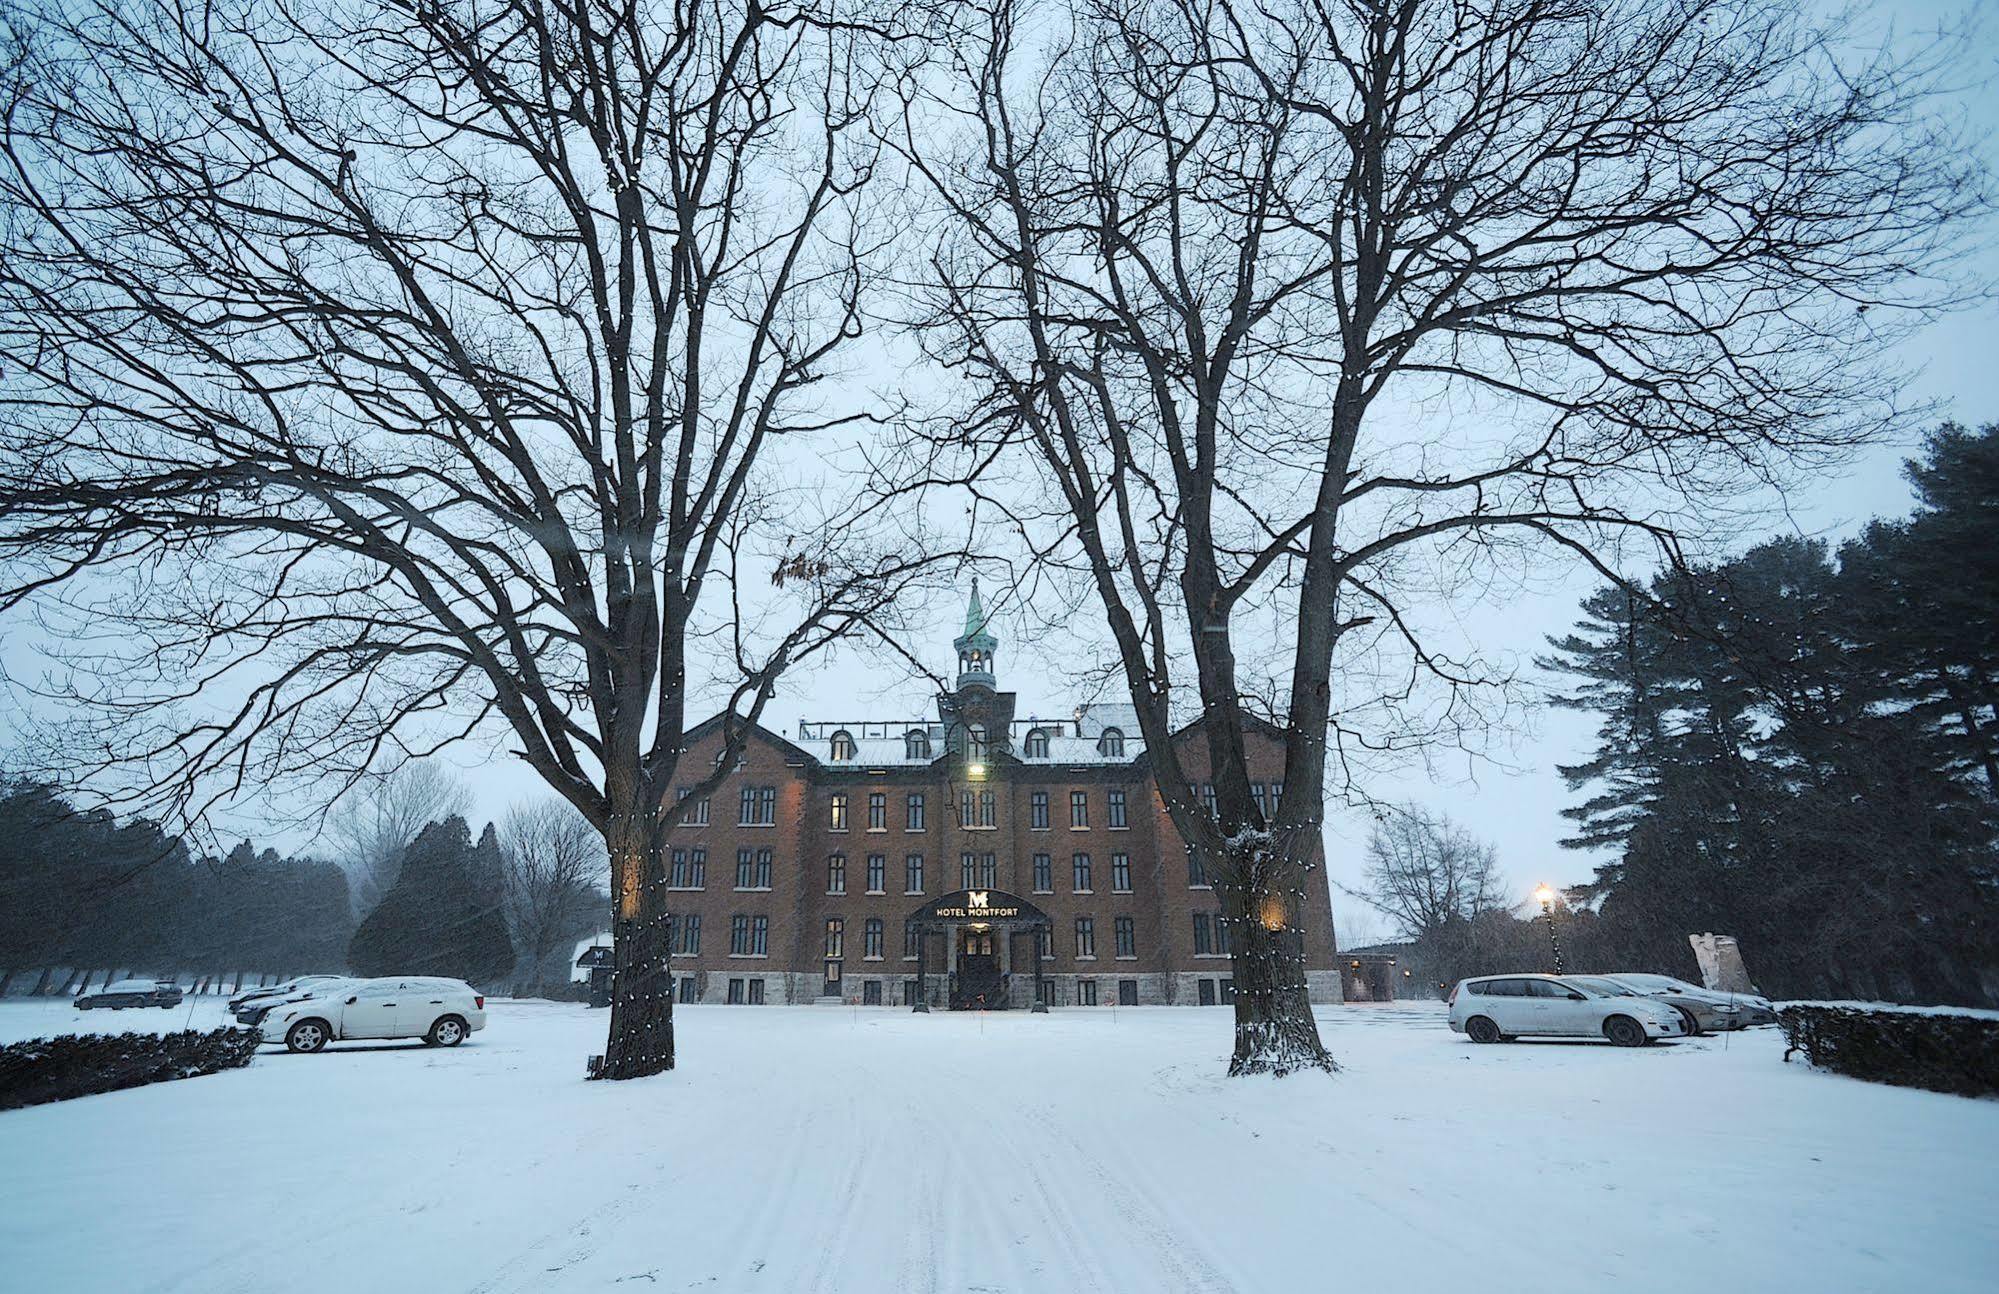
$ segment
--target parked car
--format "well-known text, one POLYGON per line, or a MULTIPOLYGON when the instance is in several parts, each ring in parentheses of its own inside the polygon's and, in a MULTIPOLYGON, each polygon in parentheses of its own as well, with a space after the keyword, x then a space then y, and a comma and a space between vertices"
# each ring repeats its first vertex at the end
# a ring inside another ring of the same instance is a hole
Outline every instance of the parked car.
POLYGON ((1720 1027, 1737 1028, 1776 1023, 1778 1018, 1774 1005, 1765 997, 1755 994, 1733 994, 1726 991, 1697 986, 1663 975, 1633 972, 1611 972, 1606 976, 1646 994, 1671 1000, 1684 998, 1710 1002, 1722 1008, 1716 1015, 1731 1022, 1720 1027))
POLYGON ((278 998, 298 993, 301 989, 346 978, 342 976, 326 974, 299 976, 273 985, 257 987, 241 991, 228 1000, 227 1006, 232 1014, 239 1013, 245 1004, 259 999, 278 998))
POLYGON ((91 994, 80 995, 73 1001, 76 1009, 120 1009, 134 1007, 172 1007, 181 1003, 184 996, 182 989, 171 981, 128 979, 114 982, 91 994))
POLYGON ((1454 987, 1448 999, 1450 1027, 1483 1044, 1529 1035, 1602 1037, 1622 1046, 1642 1046, 1662 1038, 1683 1037, 1687 1032, 1679 1014, 1668 1003, 1640 995, 1616 995, 1591 990, 1569 978, 1538 973, 1467 978, 1454 987))
POLYGON ((301 999, 280 1004, 264 1017, 259 1029, 265 1042, 282 1042, 293 1052, 315 1052, 333 1040, 420 1038, 430 1045, 457 1046, 472 1032, 485 1028, 484 996, 462 981, 430 977, 384 977, 341 981, 301 999))
POLYGON ((328 976, 314 976, 312 982, 289 991, 248 998, 231 1012, 240 1025, 258 1027, 271 1011, 284 1004, 333 993, 343 985, 354 982, 350 977, 328 976))
POLYGON ((1609 976, 1574 975, 1566 977, 1590 990, 1616 997, 1646 997, 1666 1002, 1678 1012, 1687 1033, 1691 1035, 1734 1029, 1738 1009, 1698 997, 1669 991, 1651 992, 1609 976))

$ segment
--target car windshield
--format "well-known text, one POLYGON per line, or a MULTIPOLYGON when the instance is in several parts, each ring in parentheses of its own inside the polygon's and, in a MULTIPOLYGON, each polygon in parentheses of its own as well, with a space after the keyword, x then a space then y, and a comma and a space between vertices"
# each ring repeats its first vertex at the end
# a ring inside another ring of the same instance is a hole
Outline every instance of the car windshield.
POLYGON ((1647 974, 1620 974, 1614 977, 1621 982, 1635 987, 1642 992, 1651 993, 1688 993, 1697 991, 1681 982, 1662 976, 1647 974))
POLYGON ((1569 982, 1579 985, 1585 990, 1601 996, 1637 996, 1636 991, 1609 979, 1597 977, 1574 977, 1569 982))

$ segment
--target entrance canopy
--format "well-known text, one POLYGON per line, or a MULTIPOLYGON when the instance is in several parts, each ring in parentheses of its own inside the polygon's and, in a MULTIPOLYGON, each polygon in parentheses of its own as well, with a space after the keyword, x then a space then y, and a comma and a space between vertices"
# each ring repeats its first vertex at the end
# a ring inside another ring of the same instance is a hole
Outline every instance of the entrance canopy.
MULTIPOLYGON (((995 889, 980 888, 951 892, 923 904, 906 919, 920 936, 959 929, 976 932, 1003 929, 1009 942, 1021 934, 1036 935, 1032 961, 1035 985, 1033 1011, 1042 1012, 1047 1010, 1040 956, 1043 930, 1052 932, 1053 922, 1041 909, 1016 895, 995 889)), ((928 976, 927 937, 918 937, 917 998, 914 1011, 928 1012, 926 981, 928 976)), ((989 956, 987 973, 999 982, 998 963, 989 956)), ((960 1004, 954 994, 953 1008, 960 1004)))
POLYGON ((921 905, 908 919, 910 923, 925 929, 944 929, 965 924, 974 924, 1013 928, 1052 927, 1052 922, 1042 910, 1016 895, 995 889, 970 889, 949 893, 921 905))

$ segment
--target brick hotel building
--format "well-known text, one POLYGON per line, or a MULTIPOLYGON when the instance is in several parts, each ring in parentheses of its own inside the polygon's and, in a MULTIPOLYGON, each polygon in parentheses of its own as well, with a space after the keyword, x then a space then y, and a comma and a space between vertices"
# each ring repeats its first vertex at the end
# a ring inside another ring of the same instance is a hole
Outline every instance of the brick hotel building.
MULTIPOLYGON (((1065 719, 1017 718, 1014 693, 998 691, 996 652, 974 585, 958 652, 957 686, 936 698, 936 719, 802 722, 794 740, 754 727, 731 778, 673 829, 666 861, 676 995, 683 1002, 763 1003, 833 1001, 869 1004, 998 1007, 1225 1003, 1231 987, 1226 925, 1160 801, 1130 706, 1087 705, 1065 719)), ((1312 1000, 1338 1001, 1341 993, 1325 869, 1311 871, 1312 900, 1302 919, 1312 1000)), ((1252 734, 1248 752, 1254 794, 1275 797, 1283 763, 1275 731, 1252 734)), ((689 767, 711 764, 723 746, 718 719, 690 732, 689 767)), ((1208 762, 1198 726, 1176 733, 1188 775, 1200 779, 1208 762)))

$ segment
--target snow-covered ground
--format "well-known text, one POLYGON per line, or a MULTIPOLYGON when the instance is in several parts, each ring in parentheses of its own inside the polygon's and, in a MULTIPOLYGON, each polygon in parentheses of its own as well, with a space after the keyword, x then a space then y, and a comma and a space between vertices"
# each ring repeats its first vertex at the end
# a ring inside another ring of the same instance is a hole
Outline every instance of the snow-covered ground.
MULTIPOLYGON (((1530 1043, 1480 1049, 1448 1032, 1436 1006, 1326 1008, 1321 1024, 1347 1070, 1338 1077, 1231 1083, 1219 1076, 1228 1016, 1218 1009, 1083 1010, 980 1016, 830 1008, 681 1008, 682 1066, 670 1076, 623 1085, 582 1083, 584 1056, 601 1048, 604 1015, 572 1006, 495 1002, 488 1029, 458 1051, 350 1043, 314 1057, 268 1052, 247 1070, 0 1114, 0 1289, 60 1291, 750 1291, 1078 1291, 1479 1290, 1990 1291, 1999 1279, 1999 1103, 1876 1086, 1783 1064, 1775 1030, 1630 1051, 1592 1044, 1530 1043)), ((0 1003, 0 1037, 217 1021, 213 1001, 178 1010, 83 1017, 61 1002, 0 1003)))

